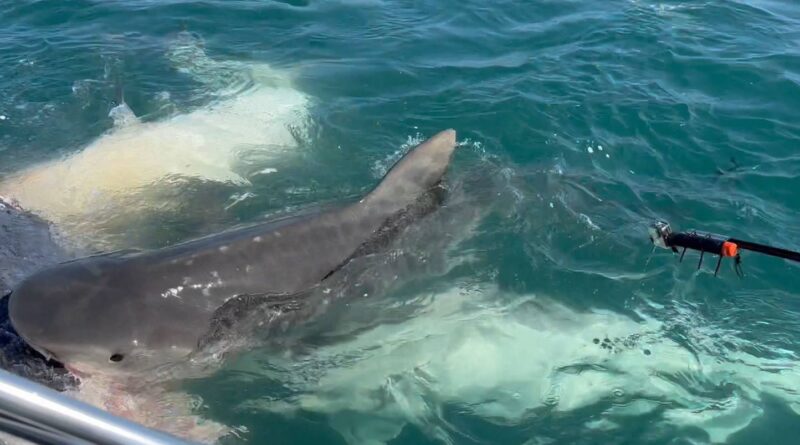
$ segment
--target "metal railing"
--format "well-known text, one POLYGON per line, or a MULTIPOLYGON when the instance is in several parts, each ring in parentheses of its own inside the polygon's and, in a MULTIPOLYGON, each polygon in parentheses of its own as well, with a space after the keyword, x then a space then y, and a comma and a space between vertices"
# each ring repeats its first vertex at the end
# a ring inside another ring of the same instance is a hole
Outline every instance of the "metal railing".
POLYGON ((1 370, 0 371, 0 430, 19 438, 43 445, 192 445, 191 443, 162 432, 150 429, 66 396, 56 391, 1 370))

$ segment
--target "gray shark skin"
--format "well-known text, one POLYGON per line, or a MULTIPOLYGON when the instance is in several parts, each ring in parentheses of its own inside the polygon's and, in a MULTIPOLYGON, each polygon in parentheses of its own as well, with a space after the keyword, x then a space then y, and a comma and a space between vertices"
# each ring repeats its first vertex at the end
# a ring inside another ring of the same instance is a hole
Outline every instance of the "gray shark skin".
POLYGON ((34 349, 78 372, 137 372, 184 359, 195 350, 207 334, 218 311, 233 300, 256 296, 280 306, 302 304, 302 293, 317 286, 353 258, 380 246, 404 224, 433 209, 429 196, 438 186, 448 166, 456 144, 454 130, 445 130, 416 147, 395 164, 375 189, 358 202, 314 215, 290 218, 239 229, 158 250, 119 252, 84 258, 46 268, 25 279, 12 293, 9 304, 10 319, 15 329, 34 349))
POLYGON ((27 275, 44 266, 48 266, 67 259, 67 255, 56 243, 51 236, 49 224, 36 216, 21 209, 16 204, 0 196, 0 296, 4 296, 10 293, 14 286, 27 275))
POLYGON ((8 296, 19 281, 39 269, 68 259, 66 252, 59 247, 51 236, 49 224, 32 214, 24 211, 14 203, 0 196, 0 368, 10 370, 19 375, 58 390, 63 390, 74 387, 75 381, 62 367, 54 366, 34 351, 20 338, 11 325, 8 314, 8 296))

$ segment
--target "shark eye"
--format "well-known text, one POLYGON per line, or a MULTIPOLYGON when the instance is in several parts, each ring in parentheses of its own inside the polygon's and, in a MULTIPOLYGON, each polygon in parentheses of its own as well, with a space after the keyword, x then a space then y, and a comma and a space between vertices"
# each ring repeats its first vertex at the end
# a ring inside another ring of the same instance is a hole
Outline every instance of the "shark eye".
POLYGON ((116 353, 112 355, 111 355, 109 359, 112 362, 118 362, 122 361, 124 357, 122 354, 116 353))

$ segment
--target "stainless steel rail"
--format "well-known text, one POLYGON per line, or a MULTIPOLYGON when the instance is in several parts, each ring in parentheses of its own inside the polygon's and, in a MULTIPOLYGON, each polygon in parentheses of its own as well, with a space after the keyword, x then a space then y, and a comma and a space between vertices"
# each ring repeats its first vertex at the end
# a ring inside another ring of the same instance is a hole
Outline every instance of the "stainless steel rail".
POLYGON ((85 445, 89 444, 106 445, 192 445, 191 443, 162 432, 155 431, 66 396, 58 392, 4 371, 0 369, 0 430, 20 438, 44 445, 85 445))

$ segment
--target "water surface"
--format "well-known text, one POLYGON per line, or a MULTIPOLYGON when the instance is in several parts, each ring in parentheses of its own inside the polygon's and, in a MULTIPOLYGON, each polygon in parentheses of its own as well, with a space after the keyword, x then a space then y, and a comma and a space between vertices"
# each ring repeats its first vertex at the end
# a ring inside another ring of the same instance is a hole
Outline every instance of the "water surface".
POLYGON ((264 134, 225 168, 243 180, 193 180, 162 189, 152 202, 180 202, 116 219, 99 207, 93 224, 71 226, 81 239, 105 240, 104 247, 160 246, 300 208, 350 199, 370 189, 402 151, 442 128, 457 128, 461 145, 448 180, 452 197, 443 211, 422 222, 370 265, 357 265, 368 293, 353 285, 340 305, 312 326, 302 326, 226 363, 215 375, 185 384, 203 403, 198 412, 245 431, 225 443, 553 444, 558 443, 794 443, 800 432, 800 268, 788 262, 746 254, 742 281, 727 263, 715 279, 711 260, 698 272, 691 254, 681 266, 669 252, 651 250, 645 228, 658 217, 680 229, 697 228, 800 250, 799 223, 800 5, 788 0, 649 1, 399 1, 391 0, 285 1, 50 1, 0 2, 0 173, 4 179, 36 163, 74 154, 113 128, 109 111, 124 101, 144 123, 169 122, 227 100, 267 113, 286 104, 286 95, 249 96, 264 80, 260 66, 286 74, 303 110, 279 126, 296 136, 278 151, 264 134))

